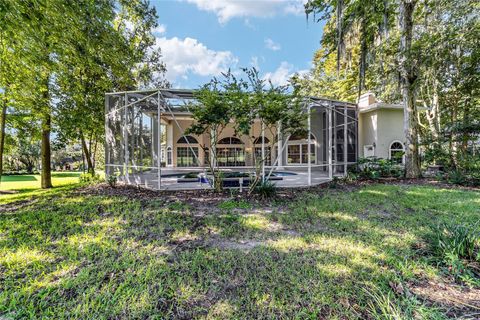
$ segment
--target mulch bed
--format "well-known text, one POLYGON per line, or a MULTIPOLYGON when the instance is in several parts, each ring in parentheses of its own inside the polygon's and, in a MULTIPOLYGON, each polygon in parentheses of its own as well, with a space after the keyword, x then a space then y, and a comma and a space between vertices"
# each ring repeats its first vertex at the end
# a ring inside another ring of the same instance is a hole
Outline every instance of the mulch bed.
MULTIPOLYGON (((250 195, 246 192, 241 193, 228 190, 218 193, 211 190, 165 190, 159 191, 136 186, 124 185, 118 185, 115 189, 104 183, 88 186, 74 191, 74 194, 122 197, 144 201, 155 199, 169 203, 178 201, 193 204, 216 204, 226 200, 245 200, 253 203, 262 204, 272 203, 271 199, 264 200, 254 194, 250 195)), ((461 190, 480 191, 479 187, 469 187, 453 185, 433 179, 426 178, 418 179, 408 179, 382 178, 374 181, 370 180, 359 180, 347 183, 342 181, 332 182, 310 187, 288 188, 278 188, 276 196, 274 200, 278 202, 288 202, 293 200, 306 193, 315 193, 320 194, 324 193, 326 189, 336 189, 340 191, 354 191, 360 188, 376 184, 384 184, 414 186, 416 185, 433 186, 440 188, 461 190)))

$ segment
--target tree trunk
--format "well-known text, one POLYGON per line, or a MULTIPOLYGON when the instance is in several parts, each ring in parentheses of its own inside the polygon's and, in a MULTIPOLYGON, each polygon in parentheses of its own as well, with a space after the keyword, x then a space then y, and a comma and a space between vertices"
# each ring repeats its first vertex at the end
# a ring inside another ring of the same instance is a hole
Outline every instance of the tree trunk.
POLYGON ((91 156, 91 152, 86 143, 84 135, 82 131, 80 131, 80 135, 82 147, 87 163, 87 172, 91 174, 93 177, 94 173, 94 168, 91 156))
POLYGON ((3 156, 4 152, 5 132, 6 121, 7 101, 7 94, 5 90, 3 97, 2 102, 2 108, 0 124, 0 184, 3 173, 3 156))
POLYGON ((41 146, 41 187, 44 189, 52 187, 51 176, 51 148, 50 143, 51 121, 51 117, 50 113, 46 113, 42 121, 41 146))
POLYGON ((415 68, 413 65, 411 55, 411 49, 413 26, 413 14, 416 2, 413 0, 402 0, 400 4, 399 18, 401 34, 399 55, 399 59, 401 82, 404 110, 404 132, 406 140, 405 146, 406 150, 405 157, 405 166, 406 172, 405 174, 407 178, 417 178, 421 176, 421 172, 418 143, 418 122, 417 111, 415 103, 414 89, 414 85, 417 77, 415 68))

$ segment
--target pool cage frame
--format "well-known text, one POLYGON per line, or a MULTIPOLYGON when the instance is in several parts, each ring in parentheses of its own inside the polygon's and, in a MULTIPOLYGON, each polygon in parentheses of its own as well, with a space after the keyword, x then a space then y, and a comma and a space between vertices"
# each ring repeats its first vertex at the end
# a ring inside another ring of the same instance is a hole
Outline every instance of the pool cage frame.
MULTIPOLYGON (((197 163, 200 163, 199 156, 194 150, 177 118, 190 115, 186 101, 194 101, 194 90, 178 89, 156 89, 150 90, 128 91, 105 93, 105 166, 106 176, 116 175, 120 181, 130 184, 160 190, 166 189, 162 184, 162 172, 168 172, 172 170, 163 166, 166 151, 162 149, 162 116, 170 117, 186 142, 187 146, 194 156, 197 163), (141 175, 146 172, 156 176, 156 184, 142 180, 141 175), (135 149, 140 142, 140 147, 147 145, 151 152, 151 158, 144 162, 146 149, 135 149), (150 143, 145 143, 143 129, 152 137, 150 143), (146 126, 142 121, 148 120, 144 116, 150 114, 150 127, 146 126), (140 160, 135 159, 135 153, 140 150, 140 160), (139 119, 134 114, 137 109, 141 114, 139 119), (134 125, 139 120, 137 129, 134 125), (180 101, 184 104, 175 104, 180 101)), ((335 176, 345 176, 349 167, 356 164, 358 157, 358 108, 356 104, 323 98, 311 97, 304 97, 302 102, 307 116, 307 164, 297 165, 284 165, 282 159, 287 148, 290 136, 281 137, 279 128, 275 156, 270 149, 271 164, 266 166, 263 160, 261 170, 263 179, 269 179, 276 168, 301 168, 307 170, 307 177, 306 186, 312 186, 312 169, 319 168, 326 173, 324 181, 330 181, 335 176), (314 152, 316 159, 313 165, 312 160, 312 110, 325 114, 318 121, 323 121, 322 134, 322 147, 324 159, 321 164, 317 164, 318 152, 314 152), (343 128, 343 145, 337 143, 342 132, 338 130, 343 128)), ((265 126, 261 122, 261 157, 265 160, 265 126)), ((189 168, 197 170, 208 169, 208 166, 198 166, 189 168)), ((251 166, 238 167, 239 168, 249 170, 251 166)))

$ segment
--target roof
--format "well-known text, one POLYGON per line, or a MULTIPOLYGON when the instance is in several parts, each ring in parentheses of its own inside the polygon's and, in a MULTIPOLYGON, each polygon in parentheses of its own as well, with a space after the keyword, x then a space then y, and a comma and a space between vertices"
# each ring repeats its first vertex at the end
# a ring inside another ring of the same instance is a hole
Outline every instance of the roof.
MULTIPOLYGON (((153 96, 156 92, 160 92, 163 98, 174 99, 194 99, 194 95, 197 89, 180 89, 160 88, 155 89, 139 90, 128 91, 112 92, 106 93, 106 96, 116 96, 120 97, 126 94, 131 98, 135 98, 140 99, 145 97, 151 95, 153 96)), ((324 97, 320 97, 306 96, 304 98, 309 100, 315 104, 332 103, 336 105, 340 105, 350 107, 356 107, 356 104, 349 102, 341 101, 324 97)))
MULTIPOLYGON (((404 109, 403 105, 399 104, 389 104, 381 102, 377 102, 370 105, 366 107, 360 108, 359 109, 359 113, 366 113, 378 110, 386 109, 387 110, 402 110, 404 109)), ((417 110, 421 111, 425 111, 429 108, 423 107, 417 107, 417 110)))

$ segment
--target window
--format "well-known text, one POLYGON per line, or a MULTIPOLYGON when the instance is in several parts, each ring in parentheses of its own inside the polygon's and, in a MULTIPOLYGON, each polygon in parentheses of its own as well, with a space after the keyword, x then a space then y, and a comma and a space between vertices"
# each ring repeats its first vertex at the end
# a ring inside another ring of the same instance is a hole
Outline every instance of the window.
MULTIPOLYGON (((271 154, 270 150, 271 148, 267 146, 264 147, 265 151, 265 160, 264 165, 266 166, 270 166, 271 164, 271 154)), ((256 160, 261 161, 262 157, 262 148, 257 146, 255 148, 255 158, 256 160)))
MULTIPOLYGON (((254 153, 255 159, 255 161, 261 161, 262 157, 262 137, 259 137, 254 140, 255 149, 254 147, 255 155, 254 153)), ((270 146, 266 145, 264 145, 265 155, 265 161, 264 165, 269 166, 271 165, 271 150, 270 146)), ((270 140, 266 137, 264 137, 264 144, 266 144, 270 143, 270 140)))
MULTIPOLYGON (((308 164, 308 140, 306 135, 300 136, 302 135, 292 135, 288 141, 287 152, 287 164, 308 164)), ((312 135, 310 136, 311 140, 310 149, 311 159, 311 163, 316 163, 316 158, 315 137, 312 135)))
POLYGON ((390 159, 394 162, 398 164, 403 164, 404 162, 404 147, 402 143, 398 141, 393 141, 390 146, 389 153, 390 159))
POLYGON ((191 136, 183 136, 176 142, 179 144, 185 144, 189 143, 190 144, 198 144, 198 143, 197 139, 191 136))
POLYGON ((172 149, 169 145, 169 147, 167 147, 167 165, 172 165, 172 149))
POLYGON ((198 155, 198 147, 177 147, 177 167, 191 167, 198 166, 196 155, 198 155))
POLYGON ((227 147, 225 148, 221 148, 217 149, 217 160, 218 166, 228 167, 235 166, 245 166, 245 153, 243 148, 235 147, 227 147))
POLYGON ((243 142, 239 138, 235 137, 226 137, 218 141, 217 146, 217 160, 218 166, 228 167, 237 166, 245 166, 245 152, 243 146, 243 142), (228 145, 240 145, 235 147, 231 146, 225 146, 228 145))
MULTIPOLYGON (((261 136, 259 137, 254 140, 254 144, 258 144, 261 145, 262 143, 262 138, 261 136)), ((266 137, 264 137, 264 143, 266 144, 270 143, 270 140, 266 137)))
POLYGON ((221 138, 223 139, 219 140, 217 144, 243 144, 243 143, 239 138, 233 137, 227 137, 225 138, 221 138))

